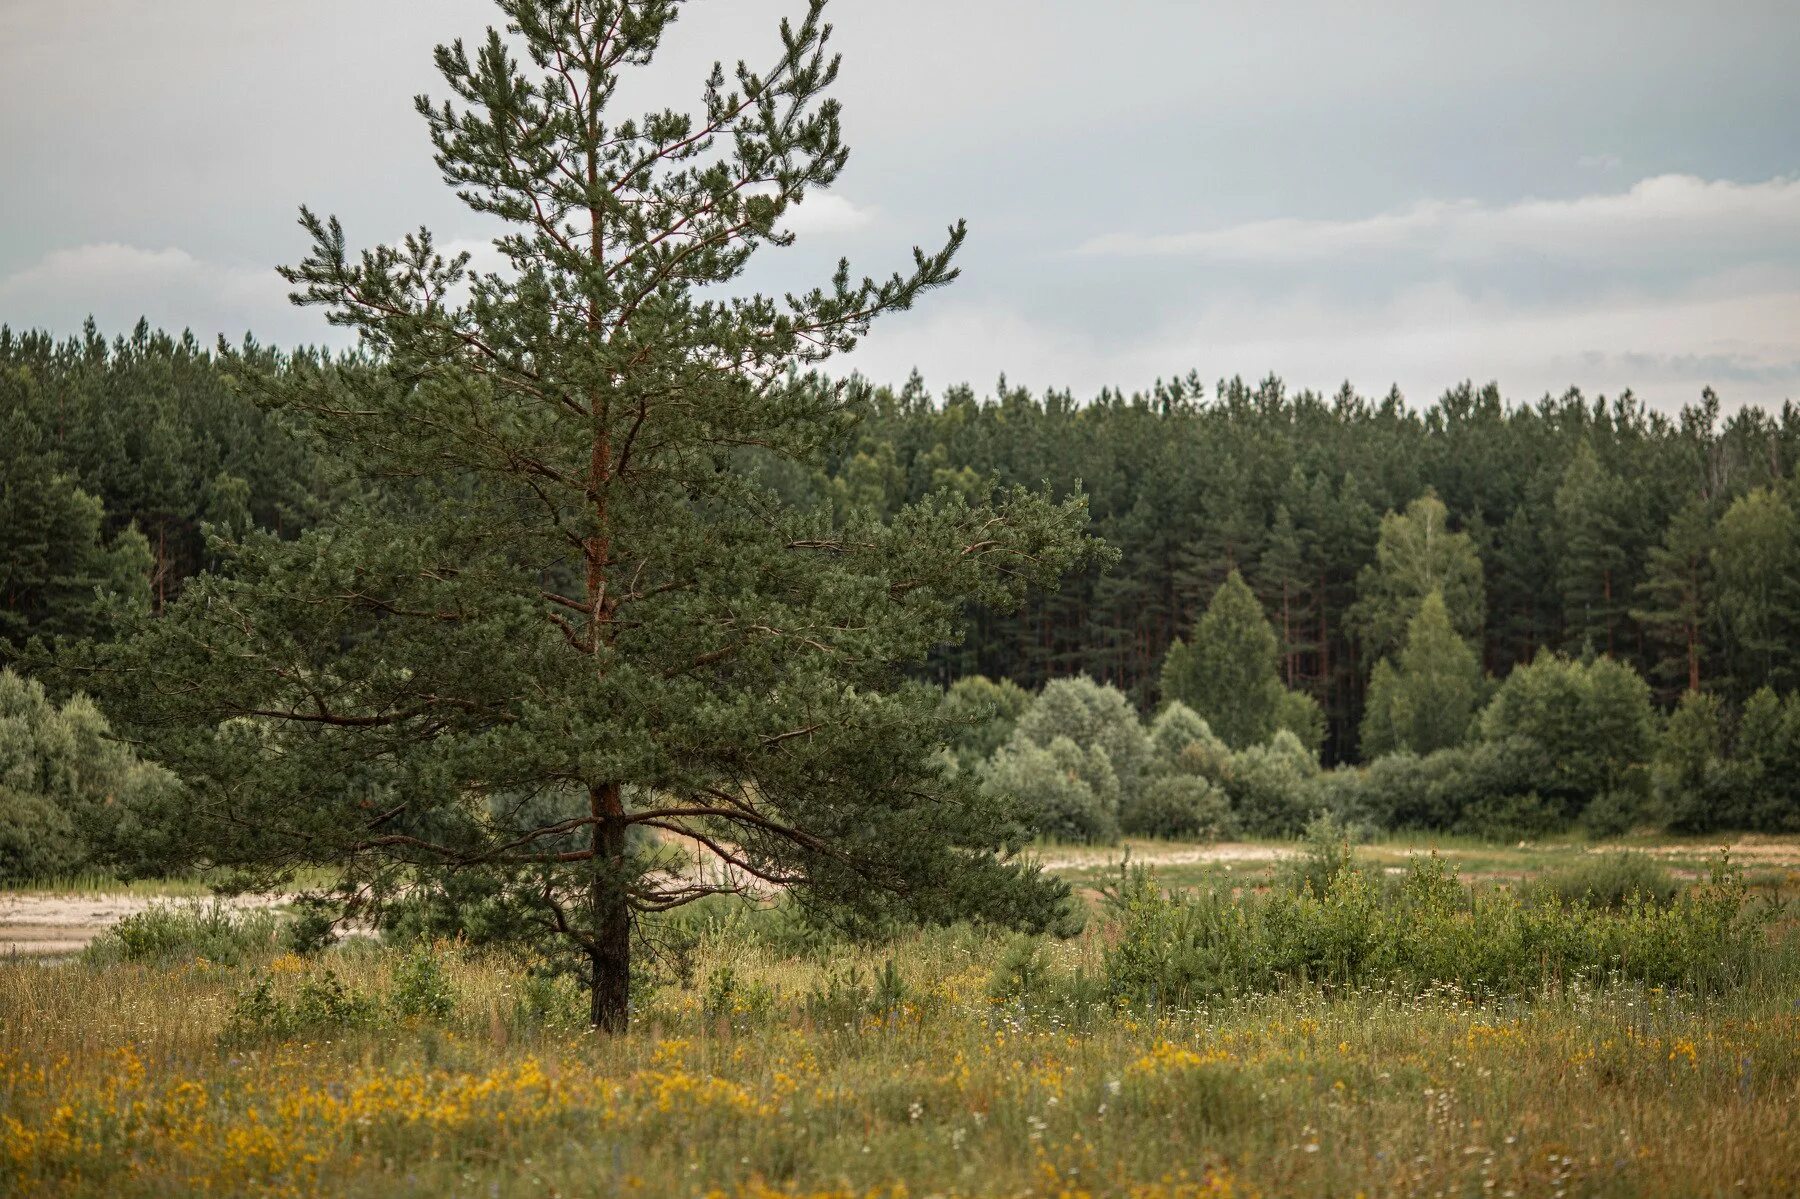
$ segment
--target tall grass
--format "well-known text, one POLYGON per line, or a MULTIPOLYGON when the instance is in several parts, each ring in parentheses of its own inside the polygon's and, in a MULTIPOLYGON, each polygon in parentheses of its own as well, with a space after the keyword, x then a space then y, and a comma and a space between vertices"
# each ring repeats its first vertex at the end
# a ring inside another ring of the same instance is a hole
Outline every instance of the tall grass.
MULTIPOLYGON (((905 1195, 1128 1196, 1421 1194, 1786 1195, 1800 1189, 1800 973, 1789 925, 1757 925, 1763 945, 1754 967, 1696 985, 1653 983, 1604 964, 1515 988, 1472 984, 1462 973, 1478 896, 1442 886, 1442 925, 1409 933, 1418 947, 1450 946, 1444 965, 1413 974, 1308 967, 1265 975, 1266 988, 1194 988, 1181 1003, 1132 995, 1124 952, 1149 929, 1133 905, 1212 903, 1128 883, 1082 937, 1059 944, 948 928, 871 946, 809 939, 780 912, 744 917, 704 911, 687 919, 684 965, 644 975, 629 1037, 590 1034, 573 984, 447 944, 393 947, 358 940, 304 958, 251 938, 234 960, 194 952, 211 934, 199 919, 140 955, 97 953, 68 965, 0 964, 0 1190, 25 1195, 719 1195, 755 1197, 905 1195)), ((1357 925, 1346 870, 1319 895, 1272 892, 1251 922, 1331 963, 1357 925)), ((1517 905, 1566 930, 1684 910, 1517 905)), ((1410 900, 1361 875, 1374 911, 1410 900)))

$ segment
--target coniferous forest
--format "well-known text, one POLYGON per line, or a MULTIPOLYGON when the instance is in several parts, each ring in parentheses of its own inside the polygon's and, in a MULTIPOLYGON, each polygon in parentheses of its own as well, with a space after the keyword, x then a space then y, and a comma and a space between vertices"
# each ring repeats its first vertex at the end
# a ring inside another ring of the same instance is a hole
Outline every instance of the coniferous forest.
MULTIPOLYGON (((752 448, 736 451, 730 466, 796 511, 892 516, 940 492, 977 504, 1014 486, 1086 499, 1091 532, 1113 550, 1010 612, 971 606, 962 635, 938 643, 911 673, 940 686, 981 677, 1035 692, 1053 680, 1083 678, 1123 692, 1144 722, 1172 700, 1198 710, 1220 732, 1247 718, 1245 696, 1273 686, 1290 711, 1227 741, 1243 749, 1288 726, 1330 766, 1466 750, 1501 684, 1532 662, 1606 663, 1644 693, 1625 720, 1646 728, 1607 777, 1526 820, 1465 817, 1466 799, 1350 805, 1374 823, 1507 834, 1575 819, 1606 793, 1605 827, 1789 830, 1800 818, 1783 778, 1800 758, 1800 707, 1787 700, 1800 677, 1800 528, 1792 490, 1800 424, 1793 410, 1730 409, 1710 390, 1677 413, 1657 412, 1628 396, 1507 399, 1495 385, 1458 387, 1432 401, 1288 391, 1279 380, 1206 382, 1196 374, 1130 395, 929 388, 916 376, 897 387, 854 380, 833 437, 809 466, 752 448), (1221 595, 1242 597, 1235 616, 1207 634, 1208 606, 1221 595)), ((242 346, 229 365, 208 348, 140 325, 127 336, 0 332, 7 460, 4 636, 22 669, 57 636, 109 637, 133 611, 154 617, 242 531, 293 539, 346 504, 383 504, 379 487, 349 477, 299 419, 257 404, 251 390, 294 375, 379 376, 383 365, 367 358, 242 346)), ((1548 765, 1512 764, 1507 794, 1556 790, 1548 765)), ((1239 831, 1292 832, 1309 808, 1344 806, 1312 794, 1287 803, 1290 817, 1239 831)), ((841 387, 817 376, 798 385, 832 395, 841 387)))

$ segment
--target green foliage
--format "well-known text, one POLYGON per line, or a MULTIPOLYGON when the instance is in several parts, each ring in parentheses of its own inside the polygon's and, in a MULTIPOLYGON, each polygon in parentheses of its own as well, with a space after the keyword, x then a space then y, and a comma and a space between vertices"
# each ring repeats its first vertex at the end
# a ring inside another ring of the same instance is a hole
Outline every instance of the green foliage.
POLYGON ((1292 696, 1282 684, 1278 671, 1279 643, 1256 598, 1238 571, 1232 571, 1195 627, 1191 646, 1178 640, 1171 645, 1162 665, 1160 688, 1165 702, 1178 702, 1193 710, 1226 745, 1236 750, 1263 743, 1279 729, 1290 729, 1315 747, 1324 732, 1322 716, 1306 696, 1292 696))
POLYGON ((1163 893, 1147 875, 1135 879, 1122 899, 1116 942, 1107 954, 1106 977, 1115 998, 1137 1004, 1180 1008, 1220 996, 1266 993, 1302 983, 1342 986, 1394 985, 1418 991, 1447 983, 1471 992, 1524 995, 1582 980, 1631 982, 1699 991, 1723 990, 1751 974, 1766 943, 1757 917, 1744 906, 1744 883, 1728 866, 1672 904, 1627 901, 1623 907, 1526 903, 1510 891, 1467 889, 1437 856, 1415 859, 1399 887, 1380 890, 1359 870, 1339 870, 1324 891, 1283 889, 1235 899, 1225 892, 1163 893))
POLYGON ((1731 793, 1734 800, 1723 814, 1722 826, 1769 832, 1792 832, 1800 829, 1800 693, 1778 697, 1773 690, 1764 687, 1751 696, 1742 713, 1735 748, 1731 793))
POLYGON ((1097 765, 1090 782, 1104 802, 1107 790, 1113 791, 1115 800, 1136 797, 1152 764, 1151 745, 1129 699, 1118 689, 1081 677, 1050 681, 1017 722, 1014 740, 1049 749, 1057 739, 1067 739, 1094 763, 1104 762, 1104 770, 1097 765), (1116 781, 1108 784, 1099 777, 1110 772, 1116 781))
POLYGON ((157 904, 126 916, 91 942, 83 952, 84 961, 98 965, 119 962, 161 964, 202 959, 220 965, 236 965, 275 954, 282 946, 282 921, 267 909, 240 909, 220 900, 173 905, 157 904))
MULTIPOLYGON (((1024 840, 1008 803, 946 765, 937 689, 906 680, 978 610, 1008 611, 1065 574, 1111 558, 1086 532, 1083 497, 961 485, 889 509, 905 471, 878 443, 846 495, 787 505, 775 482, 822 466, 872 407, 868 390, 807 372, 857 344, 876 319, 953 280, 963 226, 891 277, 854 277, 845 264, 819 286, 768 298, 736 287, 759 250, 793 243, 783 218, 835 181, 846 159, 822 5, 811 5, 767 70, 710 75, 697 113, 617 111, 618 88, 651 61, 677 7, 506 2, 508 35, 439 48, 435 62, 455 103, 419 102, 444 177, 468 206, 507 227, 496 244, 509 269, 480 275, 421 230, 397 244, 355 252, 338 220, 301 211, 311 251, 282 277, 379 362, 272 361, 247 349, 225 360, 269 419, 307 427, 354 495, 295 541, 256 531, 216 545, 223 570, 198 576, 128 644, 69 648, 63 672, 104 692, 109 713, 189 784, 190 797, 157 810, 171 865, 215 862, 266 884, 307 863, 339 869, 344 902, 397 900, 465 875, 493 929, 584 972, 597 1026, 628 1023, 632 913, 741 889, 733 876, 698 882, 632 831, 655 829, 707 850, 733 874, 764 878, 865 923, 986 919, 1033 930, 1066 923, 1068 888, 1015 857, 1024 840), (743 470, 764 457, 791 469, 743 470)), ((242 490, 222 480, 207 495, 218 524, 242 524, 242 490)), ((1142 761, 1113 755, 1120 787, 1135 788, 1142 761)), ((1105 758, 1082 749, 1092 777, 1105 758)))
POLYGON ((1297 835, 1313 812, 1313 796, 1320 769, 1317 759, 1292 732, 1281 730, 1266 745, 1254 746, 1235 755, 1223 787, 1230 799, 1234 824, 1238 830, 1253 836, 1280 837, 1297 835))
POLYGON ((981 772, 983 790, 998 800, 1018 800, 1028 826, 1037 836, 1073 842, 1111 842, 1119 832, 1120 786, 1105 749, 1097 748, 1085 751, 1067 736, 1057 736, 1046 748, 1037 745, 1020 732, 997 752, 981 772))
POLYGON ((1784 690, 1800 685, 1800 520, 1785 496, 1773 488, 1757 488, 1735 500, 1719 520, 1714 535, 1712 565, 1716 581, 1716 606, 1732 636, 1730 669, 1739 696, 1747 695, 1761 684, 1784 690))
POLYGON ((147 846, 138 819, 145 808, 174 796, 179 791, 172 774, 139 761, 128 747, 113 739, 107 722, 88 698, 78 695, 57 707, 39 683, 8 670, 0 670, 0 884, 68 874, 103 866, 131 866, 147 846))
POLYGON ((1148 731, 1151 751, 1156 769, 1166 771, 1178 769, 1184 754, 1191 746, 1198 746, 1208 756, 1229 754, 1229 749, 1213 733, 1207 722, 1186 705, 1177 700, 1164 705, 1151 722, 1148 731))
POLYGON ((1598 795, 1615 790, 1641 791, 1647 784, 1646 769, 1654 747, 1656 727, 1647 684, 1629 665, 1605 658, 1583 661, 1547 653, 1511 672, 1479 719, 1481 735, 1489 741, 1523 740, 1545 753, 1545 769, 1536 788, 1571 820, 1598 795))
POLYGON ((1043 993, 1050 978, 1050 968, 1041 938, 1020 936, 1009 942, 995 964, 986 990, 990 998, 998 1002, 1029 1001, 1043 993))
POLYGON ((947 689, 939 708, 939 716, 946 723, 950 748, 962 771, 974 771, 1009 739, 1020 718, 1032 704, 1032 696, 1010 680, 995 682, 979 675, 957 680, 947 689))
MULTIPOLYGON (((109 343, 89 321, 80 336, 59 342, 45 334, 0 330, 0 503, 0 641, 35 633, 109 636, 120 630, 120 618, 173 597, 192 574, 218 562, 206 547, 206 530, 232 537, 253 526, 292 537, 336 503, 339 489, 315 448, 290 425, 233 388, 221 361, 189 334, 178 337, 151 331, 145 322, 109 343), (96 589, 116 592, 122 609, 96 604, 96 589)), ((310 369, 317 361, 313 354, 278 355, 246 342, 242 359, 272 369, 310 369)))
POLYGON ((1643 580, 1637 589, 1641 603, 1630 612, 1657 651, 1646 674, 1685 695, 1701 688, 1703 667, 1717 634, 1709 614, 1714 586, 1711 557, 1714 535, 1711 507, 1703 496, 1690 499, 1671 519, 1660 543, 1650 547, 1643 580))
POLYGON ((151 560, 148 542, 131 526, 107 537, 103 502, 85 491, 40 450, 41 436, 25 410, 17 407, 0 415, 0 655, 7 648, 18 649, 33 637, 88 636, 110 634, 117 619, 148 608, 151 560))
POLYGON ((1230 800, 1225 789, 1202 777, 1182 774, 1171 774, 1154 778, 1138 799, 1124 805, 1120 815, 1121 830, 1126 834, 1189 841, 1213 841, 1229 836, 1236 826, 1230 800))
POLYGON ((456 999, 448 976, 433 947, 418 943, 395 967, 393 985, 388 1001, 391 1010, 400 1017, 445 1018, 455 1009, 456 999))
POLYGON ((1479 636, 1485 617, 1485 593, 1480 559, 1468 532, 1450 532, 1447 507, 1435 494, 1429 492, 1408 504, 1404 514, 1389 512, 1381 521, 1374 562, 1363 567, 1357 578, 1357 601, 1349 616, 1371 661, 1394 653, 1402 646, 1408 629, 1427 597, 1435 592, 1441 595, 1451 627, 1465 640, 1479 636))
POLYGON ((253 1042, 266 1039, 291 1039, 302 1035, 369 1027, 376 1023, 383 1011, 377 998, 347 985, 333 970, 327 969, 306 978, 292 996, 281 994, 268 974, 261 975, 236 995, 223 1037, 226 1044, 253 1042))
POLYGON ((1453 628, 1441 592, 1433 591, 1425 597, 1408 627, 1406 642, 1395 665, 1383 658, 1372 675, 1362 729, 1361 750, 1368 760, 1401 749, 1423 754, 1457 745, 1464 741, 1484 694, 1481 667, 1474 651, 1453 628))
POLYGON ((1702 832, 1715 828, 1736 817, 1733 807, 1739 776, 1729 767, 1725 705, 1718 696, 1707 692, 1687 691, 1666 720, 1654 756, 1651 773, 1653 793, 1670 828, 1686 832, 1702 832))
POLYGON ((1603 466, 1589 441, 1581 441, 1569 463, 1554 496, 1555 534, 1560 544, 1557 559, 1557 577, 1565 618, 1567 644, 1577 648, 1589 643, 1612 655, 1617 649, 1629 597, 1635 584, 1625 527, 1641 506, 1633 487, 1603 466))
POLYGON ((1282 861, 1275 875, 1277 885, 1297 895, 1306 894, 1322 897, 1328 893, 1340 874, 1357 869, 1355 856, 1350 846, 1348 828, 1330 813, 1321 812, 1308 822, 1302 834, 1300 851, 1282 861))
POLYGON ((1561 810, 1549 811, 1535 792, 1549 767, 1543 750, 1528 741, 1516 740, 1474 743, 1423 755, 1401 752, 1378 759, 1362 770, 1335 770, 1319 792, 1324 805, 1347 824, 1374 828, 1454 831, 1500 839, 1539 835, 1567 824, 1561 810))
POLYGON ((1623 911, 1639 901, 1664 907, 1674 903, 1683 888, 1665 866, 1643 853, 1624 851, 1619 853, 1586 855, 1575 865, 1548 872, 1534 880, 1527 893, 1531 898, 1540 898, 1567 905, 1581 904, 1623 911))

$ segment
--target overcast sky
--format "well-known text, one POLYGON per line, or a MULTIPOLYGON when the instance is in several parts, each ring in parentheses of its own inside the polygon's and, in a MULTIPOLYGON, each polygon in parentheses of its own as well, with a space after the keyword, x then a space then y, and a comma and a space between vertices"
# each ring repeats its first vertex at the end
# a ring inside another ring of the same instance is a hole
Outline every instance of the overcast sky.
MULTIPOLYGON (((1462 379, 1494 380, 1520 401, 1575 385, 1592 394, 1630 388, 1659 406, 1676 407, 1712 383, 1729 403, 1800 399, 1800 11, 1794 0, 1367 0, 1115 0, 835 0, 850 165, 834 193, 806 205, 799 242, 764 278, 798 283, 845 253, 859 271, 887 273, 959 216, 971 225, 962 281, 876 328, 853 365, 895 383, 916 365, 934 389, 965 380, 986 392, 1000 373, 1032 387, 1141 389, 1160 376, 1282 375, 1296 386, 1402 392, 1421 403, 1462 379)), ((438 181, 412 95, 444 92, 429 64, 434 42, 481 33, 494 10, 481 0, 82 0, 0 0, 0 323, 72 332, 89 312, 110 332, 136 321, 287 344, 333 340, 318 311, 289 308, 273 265, 303 256, 298 204, 341 215, 353 245, 391 239, 423 223, 452 243, 487 235, 438 181)), ((768 57, 778 17, 804 0, 692 0, 640 96, 660 103, 690 100, 712 58, 768 57)))

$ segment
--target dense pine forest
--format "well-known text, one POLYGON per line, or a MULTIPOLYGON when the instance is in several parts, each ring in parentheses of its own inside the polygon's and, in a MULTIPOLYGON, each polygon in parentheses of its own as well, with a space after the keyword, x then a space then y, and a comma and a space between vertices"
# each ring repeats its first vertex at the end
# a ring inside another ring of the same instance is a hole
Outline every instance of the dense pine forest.
MULTIPOLYGON (((1453 619, 1495 679, 1546 649, 1605 655, 1634 666, 1668 708, 1686 690, 1708 690, 1739 704, 1764 685, 1786 692, 1800 677, 1800 525, 1792 497, 1800 412, 1727 409, 1711 391, 1673 415, 1631 398, 1552 397, 1516 403, 1494 386, 1459 386, 1430 403, 1289 390, 1279 379, 1209 385, 1193 375, 1134 394, 1032 393, 1001 381, 991 395, 960 385, 935 395, 916 377, 898 389, 859 384, 861 417, 813 475, 744 457, 790 505, 872 505, 884 515, 945 488, 974 498, 1013 483, 1087 495, 1094 533, 1118 550, 1117 562, 1085 571, 1015 614, 975 613, 969 636, 936 652, 931 674, 942 684, 976 673, 1034 689, 1051 679, 1082 674, 1126 690, 1143 710, 1155 706, 1162 660, 1234 569, 1248 582, 1279 637, 1282 682, 1317 699, 1327 719, 1327 758, 1356 761, 1370 674, 1399 644, 1409 615, 1400 596, 1447 584, 1453 619)), ((129 337, 0 333, 6 552, 0 629, 16 648, 36 633, 96 631, 97 583, 157 608, 210 563, 203 530, 248 523, 289 536, 309 527, 340 498, 322 458, 294 431, 238 393, 206 347, 139 326, 129 337)), ((299 369, 379 370, 376 365, 251 349, 252 354, 299 369)))

